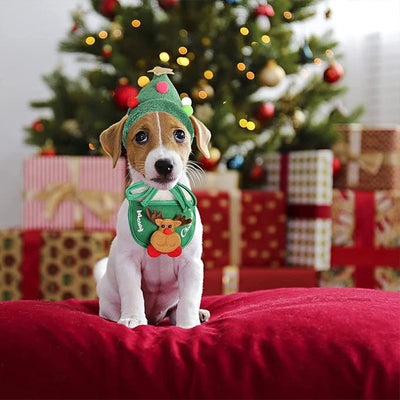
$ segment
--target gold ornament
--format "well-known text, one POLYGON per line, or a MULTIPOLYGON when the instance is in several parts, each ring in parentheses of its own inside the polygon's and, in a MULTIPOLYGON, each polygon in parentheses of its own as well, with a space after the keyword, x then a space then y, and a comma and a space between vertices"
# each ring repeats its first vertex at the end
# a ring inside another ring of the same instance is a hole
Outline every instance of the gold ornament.
POLYGON ((293 124, 293 127, 296 129, 300 127, 304 124, 306 120, 306 116, 304 112, 300 109, 296 109, 293 114, 292 120, 293 124))
POLYGON ((122 25, 118 22, 112 22, 109 27, 110 33, 111 38, 116 41, 124 39, 123 38, 123 30, 122 25))
POLYGON ((285 78, 286 74, 282 67, 277 64, 275 60, 269 60, 264 68, 260 71, 258 75, 260 83, 265 86, 272 87, 276 86, 285 78))
POLYGON ((214 97, 214 90, 212 86, 208 84, 208 82, 204 80, 200 80, 197 86, 194 87, 191 92, 191 96, 197 103, 204 102, 211 99, 214 97))

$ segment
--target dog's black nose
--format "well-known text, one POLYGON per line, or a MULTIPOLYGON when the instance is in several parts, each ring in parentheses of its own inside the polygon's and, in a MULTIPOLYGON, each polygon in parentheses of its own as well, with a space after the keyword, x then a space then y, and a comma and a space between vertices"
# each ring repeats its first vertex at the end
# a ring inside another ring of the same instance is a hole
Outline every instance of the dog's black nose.
POLYGON ((157 172, 161 175, 166 176, 172 172, 173 168, 173 164, 171 160, 167 159, 160 159, 155 162, 155 168, 157 172))

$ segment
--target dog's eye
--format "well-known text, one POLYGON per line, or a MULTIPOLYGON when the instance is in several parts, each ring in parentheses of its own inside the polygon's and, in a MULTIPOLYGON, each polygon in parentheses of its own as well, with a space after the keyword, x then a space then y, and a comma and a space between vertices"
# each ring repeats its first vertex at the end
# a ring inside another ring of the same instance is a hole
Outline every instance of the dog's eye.
POLYGON ((178 142, 180 143, 184 141, 186 136, 185 132, 183 130, 179 129, 178 129, 174 131, 174 139, 178 142))
POLYGON ((161 228, 165 228, 165 225, 163 224, 162 223, 161 228))
POLYGON ((135 141, 139 144, 143 144, 147 142, 149 138, 148 133, 144 131, 140 131, 136 133, 135 137, 135 141))
POLYGON ((168 225, 168 228, 172 228, 172 225, 168 225))

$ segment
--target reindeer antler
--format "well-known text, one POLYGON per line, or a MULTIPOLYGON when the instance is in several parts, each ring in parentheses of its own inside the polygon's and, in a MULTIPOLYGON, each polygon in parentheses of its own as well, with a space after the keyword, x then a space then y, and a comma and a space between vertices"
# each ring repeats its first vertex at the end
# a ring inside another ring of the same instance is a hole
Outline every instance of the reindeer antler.
POLYGON ((155 223, 155 220, 158 219, 164 219, 161 211, 153 210, 153 213, 148 207, 146 210, 146 213, 149 219, 155 223))
POLYGON ((190 224, 192 221, 191 217, 190 219, 186 219, 186 217, 184 215, 180 214, 178 215, 174 218, 174 220, 179 221, 181 222, 181 226, 188 224, 190 224))

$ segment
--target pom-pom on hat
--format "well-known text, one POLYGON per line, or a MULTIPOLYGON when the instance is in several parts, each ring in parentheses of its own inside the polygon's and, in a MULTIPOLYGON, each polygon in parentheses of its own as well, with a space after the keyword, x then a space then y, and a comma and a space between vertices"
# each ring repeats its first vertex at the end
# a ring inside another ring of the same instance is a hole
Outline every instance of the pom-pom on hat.
POLYGON ((126 149, 126 140, 129 130, 141 117, 150 112, 165 112, 172 115, 183 123, 189 132, 192 140, 194 136, 194 129, 189 117, 193 114, 193 109, 187 105, 183 105, 178 93, 176 89, 168 77, 168 74, 173 74, 172 69, 160 67, 156 67, 149 71, 154 73, 154 77, 147 85, 142 88, 137 97, 138 101, 134 108, 128 108, 128 117, 125 123, 122 141, 126 149))

